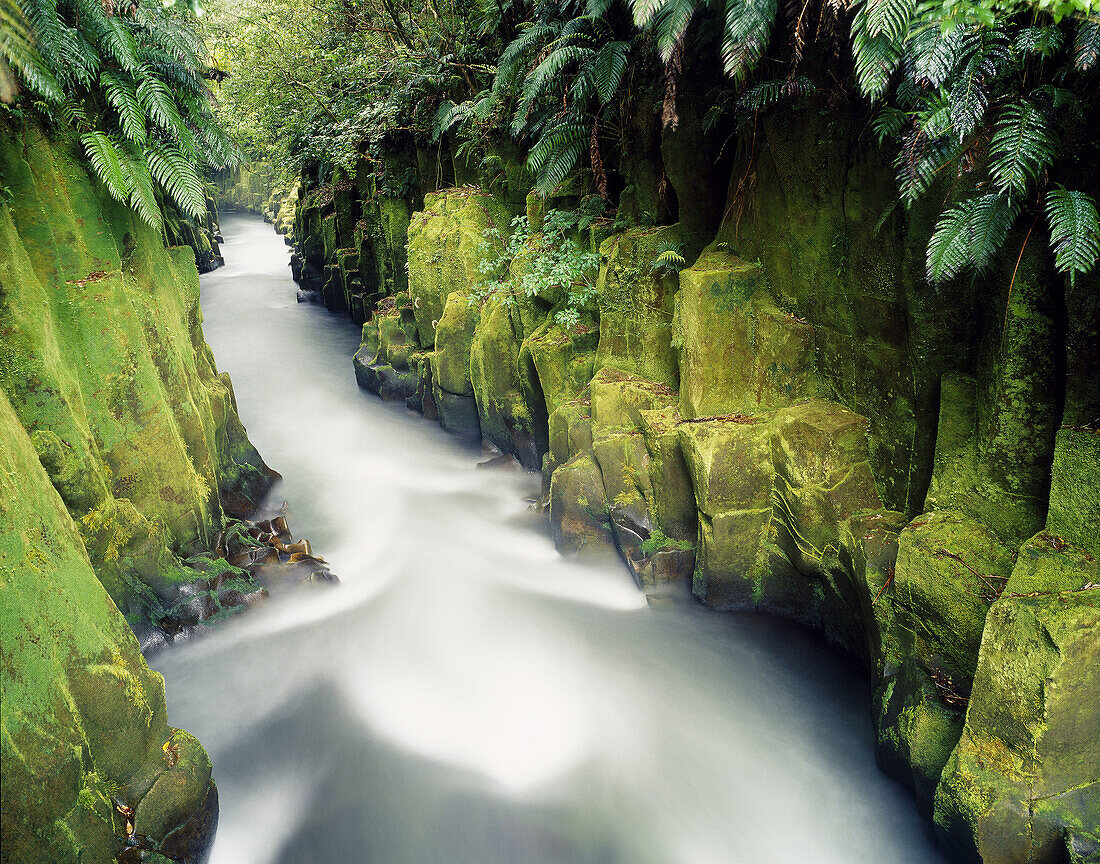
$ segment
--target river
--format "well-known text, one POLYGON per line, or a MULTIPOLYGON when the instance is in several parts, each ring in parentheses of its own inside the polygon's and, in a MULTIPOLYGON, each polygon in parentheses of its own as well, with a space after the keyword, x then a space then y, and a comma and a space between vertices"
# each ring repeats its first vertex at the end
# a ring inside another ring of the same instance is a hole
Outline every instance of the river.
POLYGON ((938 864, 943 861, 908 795, 876 770, 866 688, 850 664, 792 625, 754 615, 714 614, 687 600, 648 605, 619 563, 576 563, 557 556, 544 521, 525 504, 539 486, 532 474, 475 467, 487 456, 458 444, 435 424, 357 389, 350 363, 359 335, 347 319, 296 301, 283 239, 257 218, 227 215, 223 221, 227 267, 201 277, 205 332, 221 370, 232 374, 241 416, 255 445, 284 478, 272 495, 290 502, 290 526, 331 563, 342 584, 286 592, 218 627, 215 633, 155 654, 151 662, 166 678, 171 723, 193 732, 209 750, 221 796, 221 818, 212 864, 709 864, 938 864))

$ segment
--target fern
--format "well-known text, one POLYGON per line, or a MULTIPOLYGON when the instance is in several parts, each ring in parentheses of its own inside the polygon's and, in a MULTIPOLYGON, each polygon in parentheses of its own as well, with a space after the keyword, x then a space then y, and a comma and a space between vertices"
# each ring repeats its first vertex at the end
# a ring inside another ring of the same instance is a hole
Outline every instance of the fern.
POLYGON ((910 22, 916 10, 915 0, 867 0, 866 9, 866 32, 869 37, 883 36, 896 43, 908 34, 910 22))
POLYGON ((528 157, 528 166, 537 177, 536 190, 544 195, 553 192, 568 175, 588 146, 589 130, 587 125, 573 118, 567 118, 546 130, 531 150, 528 157))
POLYGON ((953 278, 970 266, 981 272, 988 267, 1001 247, 1018 213, 1018 205, 1006 195, 991 193, 969 199, 941 215, 927 248, 926 272, 929 281, 939 283, 953 278))
POLYGON ((152 144, 144 151, 152 176, 160 185, 183 210, 188 215, 197 217, 204 214, 206 210, 205 195, 202 182, 192 165, 181 151, 173 147, 157 144, 152 144))
POLYGON ((1011 104, 1003 109, 994 128, 990 148, 990 169, 995 186, 1002 191, 1013 191, 1020 195, 1025 194, 1030 183, 1053 162, 1057 149, 1057 140, 1048 120, 1034 104, 1025 99, 1011 104))
POLYGON ((129 172, 124 166, 119 147, 108 135, 100 131, 93 131, 80 136, 86 155, 96 174, 104 184, 113 198, 124 202, 129 200, 132 184, 129 172))
POLYGON ((895 38, 883 33, 873 34, 869 31, 868 0, 861 0, 852 24, 852 47, 857 77, 861 92, 873 100, 878 100, 885 92, 891 78, 901 62, 904 44, 901 38, 895 38))
POLYGON ((1074 57, 1073 62, 1075 70, 1082 72, 1091 70, 1100 59, 1100 16, 1092 15, 1079 23, 1075 36, 1073 53, 1074 57))
POLYGON ((108 70, 103 71, 100 80, 108 102, 119 115, 122 131, 129 140, 139 144, 144 144, 146 137, 146 119, 135 91, 133 83, 108 70))
POLYGON ((767 48, 777 11, 777 0, 726 0, 725 23, 721 51, 725 72, 737 83, 742 83, 755 66, 767 48))
POLYGON ((812 93, 816 89, 807 77, 802 76, 790 79, 782 79, 765 81, 745 91, 738 102, 738 106, 741 110, 755 113, 771 107, 783 101, 812 93))
POLYGON ((1060 186, 1049 191, 1046 196, 1045 211, 1051 234, 1051 247, 1055 254, 1055 263, 1059 271, 1069 274, 1072 284, 1077 274, 1088 273, 1100 257, 1100 224, 1095 203, 1091 197, 1079 191, 1068 190, 1060 186))
POLYGON ((898 137, 911 118, 909 112, 890 106, 884 106, 879 109, 872 121, 872 128, 881 144, 888 140, 898 137))
POLYGON ((158 187, 186 213, 196 214, 206 206, 199 172, 203 167, 224 168, 239 159, 238 151, 214 120, 202 72, 204 48, 193 27, 155 0, 131 0, 122 11, 101 0, 24 0, 23 29, 10 30, 5 6, 14 0, 0 0, 0 60, 16 72, 26 92, 21 98, 48 122, 64 124, 79 129, 84 151, 92 170, 112 197, 131 206, 150 226, 161 226, 158 187))
POLYGON ((605 44, 598 49, 592 63, 592 71, 593 81, 600 104, 605 105, 611 101, 619 87, 627 66, 630 44, 623 41, 614 41, 605 44))

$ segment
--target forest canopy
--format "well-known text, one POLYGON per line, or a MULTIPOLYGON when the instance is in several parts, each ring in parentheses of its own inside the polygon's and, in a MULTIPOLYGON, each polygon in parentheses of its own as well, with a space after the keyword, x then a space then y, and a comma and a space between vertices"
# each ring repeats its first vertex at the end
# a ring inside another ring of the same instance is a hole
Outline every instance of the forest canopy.
POLYGON ((1100 49, 1099 0, 931 0, 587 0, 481 0, 473 4, 433 0, 213 0, 206 9, 136 0, 121 5, 101 0, 3 0, 3 56, 25 89, 17 104, 79 129, 88 158, 111 193, 156 224, 153 182, 191 214, 201 205, 201 180, 194 166, 208 171, 233 165, 239 153, 294 173, 307 164, 350 170, 362 154, 378 154, 397 135, 477 161, 502 145, 521 151, 540 191, 547 194, 578 170, 590 172, 602 206, 614 206, 613 155, 628 142, 631 118, 650 111, 663 129, 679 123, 677 92, 686 58, 712 60, 716 70, 702 123, 729 143, 766 111, 823 94, 846 111, 866 113, 870 132, 895 160, 899 207, 910 208, 948 177, 948 193, 936 192, 940 215, 928 247, 927 276, 936 282, 990 266, 1011 230, 1027 213, 1043 220, 1058 268, 1072 278, 1091 269, 1100 253, 1096 203, 1078 184, 1079 165, 1097 152, 1088 127, 1094 114, 1100 49))

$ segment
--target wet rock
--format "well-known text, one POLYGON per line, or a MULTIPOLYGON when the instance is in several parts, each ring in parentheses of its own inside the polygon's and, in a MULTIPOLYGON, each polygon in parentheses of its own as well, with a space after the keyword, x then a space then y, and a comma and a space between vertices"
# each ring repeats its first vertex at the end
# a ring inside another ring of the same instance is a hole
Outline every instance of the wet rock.
POLYGON ((599 466, 591 454, 581 454, 556 470, 551 480, 550 515, 552 536, 559 551, 566 555, 574 555, 594 551, 604 553, 613 548, 610 524, 610 516, 599 466))

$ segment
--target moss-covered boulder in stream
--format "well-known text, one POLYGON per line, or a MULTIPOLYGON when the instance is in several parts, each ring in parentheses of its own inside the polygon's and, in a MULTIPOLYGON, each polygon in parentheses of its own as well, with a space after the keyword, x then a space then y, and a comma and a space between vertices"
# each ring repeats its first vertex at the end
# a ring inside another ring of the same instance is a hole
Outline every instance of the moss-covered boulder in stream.
POLYGON ((210 762, 197 740, 167 726, 163 679, 147 668, 135 638, 93 570, 76 525, 43 468, 23 426, 0 389, 0 629, 4 633, 0 656, 3 696, 0 718, 3 766, 0 795, 4 861, 110 863, 130 842, 170 852, 177 861, 196 862, 205 855, 217 822, 217 794, 210 777, 210 762), (177 778, 179 766, 189 766, 186 778, 177 778))

